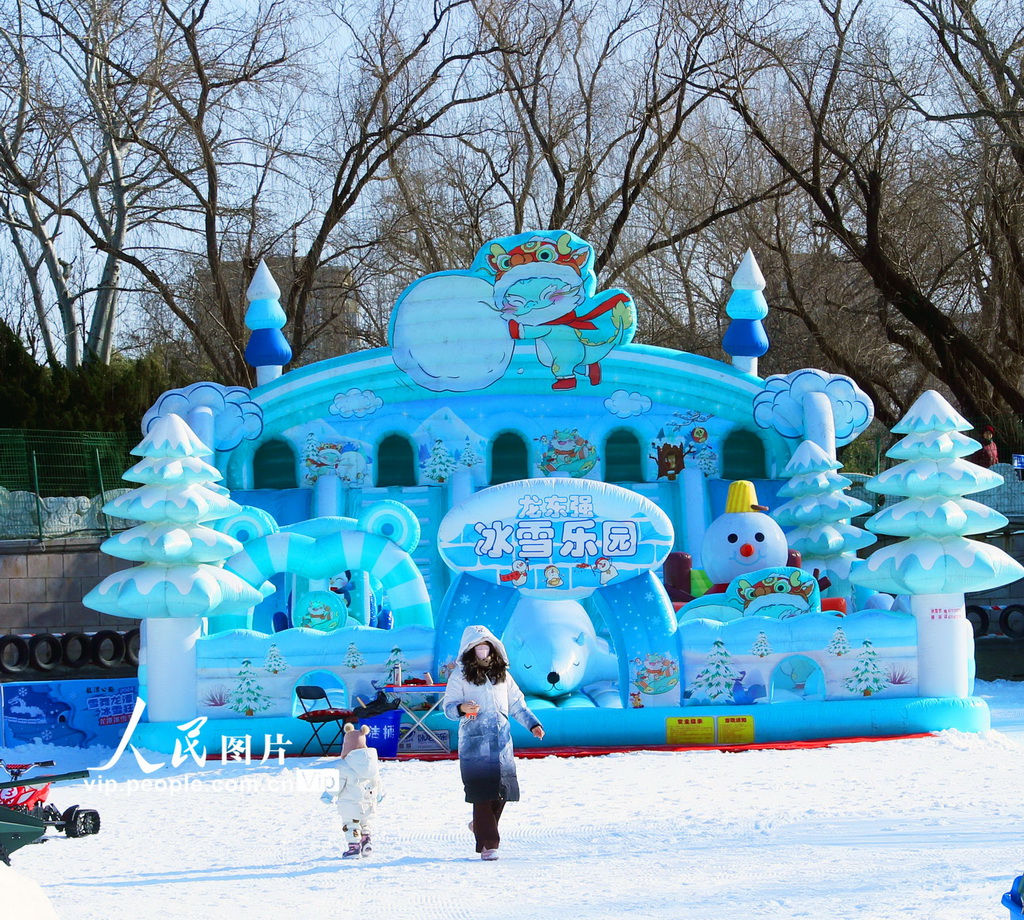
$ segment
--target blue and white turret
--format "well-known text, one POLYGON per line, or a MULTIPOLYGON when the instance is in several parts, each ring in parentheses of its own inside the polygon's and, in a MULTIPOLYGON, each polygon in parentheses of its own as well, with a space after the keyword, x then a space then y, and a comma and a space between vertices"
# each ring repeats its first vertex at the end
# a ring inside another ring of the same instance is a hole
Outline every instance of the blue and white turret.
POLYGON ((252 332, 245 351, 245 360, 257 370, 257 384, 262 385, 281 377, 283 366, 291 360, 292 351, 281 330, 288 319, 280 303, 281 292, 265 263, 261 259, 246 293, 249 304, 245 317, 245 324, 252 332))
POLYGON ((722 346, 724 351, 732 357, 734 366, 747 373, 757 375, 757 358, 767 353, 769 342, 762 322, 768 314, 768 304, 762 292, 767 284, 751 250, 748 249, 731 281, 733 292, 726 306, 726 312, 732 321, 723 338, 722 346))

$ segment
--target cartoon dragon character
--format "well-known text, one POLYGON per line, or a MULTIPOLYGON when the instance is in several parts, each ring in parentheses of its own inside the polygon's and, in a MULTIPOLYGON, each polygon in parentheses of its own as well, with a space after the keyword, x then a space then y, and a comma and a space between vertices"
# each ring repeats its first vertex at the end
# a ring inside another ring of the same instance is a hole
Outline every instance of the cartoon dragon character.
POLYGON ((516 340, 534 339, 538 360, 554 374, 553 390, 569 390, 577 387, 576 374, 585 374, 593 386, 601 382, 600 362, 615 346, 631 342, 636 326, 636 311, 630 296, 619 289, 595 293, 594 252, 589 244, 567 232, 536 236, 515 244, 518 238, 493 241, 486 255, 486 266, 494 275, 493 307, 507 320, 511 337, 516 340))
POLYGON ((770 575, 752 584, 745 579, 740 579, 737 583, 738 590, 746 607, 758 597, 783 594, 798 596, 808 601, 812 593, 814 585, 808 576, 804 576, 798 571, 794 571, 788 576, 780 574, 776 575, 770 575))
POLYGON ((543 436, 539 439, 546 449, 539 461, 540 470, 546 475, 556 474, 577 477, 585 476, 596 464, 598 458, 594 446, 575 429, 556 429, 550 438, 543 436))

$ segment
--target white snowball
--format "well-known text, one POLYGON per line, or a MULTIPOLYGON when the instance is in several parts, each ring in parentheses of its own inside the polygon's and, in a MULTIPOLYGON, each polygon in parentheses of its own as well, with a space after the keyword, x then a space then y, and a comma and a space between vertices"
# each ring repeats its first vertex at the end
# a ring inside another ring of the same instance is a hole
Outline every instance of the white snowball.
POLYGON ((489 282, 476 276, 452 272, 427 276, 409 289, 396 305, 392 341, 393 357, 396 365, 420 385, 432 391, 469 391, 485 388, 500 378, 510 363, 514 346, 506 322, 492 307, 493 287, 489 282))

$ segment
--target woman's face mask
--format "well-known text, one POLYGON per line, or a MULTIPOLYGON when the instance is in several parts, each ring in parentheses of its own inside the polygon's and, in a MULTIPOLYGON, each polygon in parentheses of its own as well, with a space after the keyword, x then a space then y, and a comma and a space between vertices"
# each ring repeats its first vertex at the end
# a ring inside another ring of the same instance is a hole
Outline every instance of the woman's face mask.
POLYGON ((477 659, 484 659, 489 657, 491 651, 490 646, 485 643, 477 645, 474 649, 477 659))

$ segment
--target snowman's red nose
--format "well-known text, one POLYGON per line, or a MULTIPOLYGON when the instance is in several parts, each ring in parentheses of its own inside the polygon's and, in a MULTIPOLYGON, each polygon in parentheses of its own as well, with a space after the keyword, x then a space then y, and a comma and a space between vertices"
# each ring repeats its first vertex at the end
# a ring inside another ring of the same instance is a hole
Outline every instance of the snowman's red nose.
POLYGON ((744 557, 748 557, 753 555, 755 550, 753 546, 748 543, 744 543, 740 549, 740 554, 744 557))

